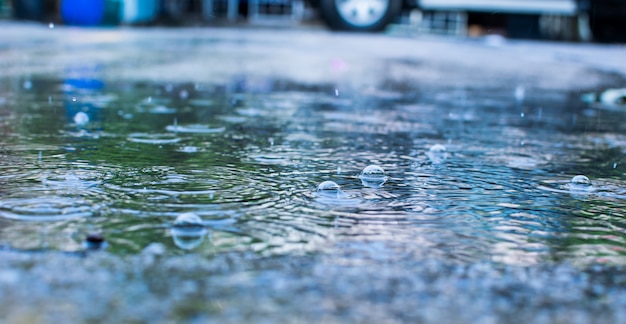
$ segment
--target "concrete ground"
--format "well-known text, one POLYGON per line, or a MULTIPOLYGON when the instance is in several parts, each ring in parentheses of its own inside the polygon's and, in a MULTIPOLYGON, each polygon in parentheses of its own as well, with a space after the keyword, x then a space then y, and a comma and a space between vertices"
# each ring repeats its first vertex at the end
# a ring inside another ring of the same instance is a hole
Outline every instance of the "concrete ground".
POLYGON ((128 80, 217 83, 226 81, 234 75, 245 75, 250 78, 267 78, 311 84, 335 84, 339 86, 374 87, 382 82, 395 81, 455 86, 498 86, 519 84, 546 89, 587 89, 613 82, 609 76, 624 76, 626 72, 626 46, 583 43, 567 43, 509 40, 496 36, 480 38, 462 38, 412 34, 407 32, 392 32, 385 34, 366 34, 334 33, 320 27, 260 28, 162 28, 84 28, 0 22, 0 68, 4 78, 27 78, 35 76, 61 76, 70 68, 80 65, 98 66, 100 78, 111 80, 128 80))

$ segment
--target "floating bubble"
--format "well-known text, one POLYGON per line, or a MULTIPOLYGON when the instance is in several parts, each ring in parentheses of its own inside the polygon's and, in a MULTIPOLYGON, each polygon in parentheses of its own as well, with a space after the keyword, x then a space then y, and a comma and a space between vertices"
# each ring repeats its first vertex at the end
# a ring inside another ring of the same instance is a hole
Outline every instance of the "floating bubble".
POLYGON ((583 175, 578 175, 574 177, 573 177, 571 181, 571 184, 584 186, 588 186, 591 185, 589 178, 583 175))
POLYGON ((203 241, 207 233, 207 231, 201 218, 197 215, 193 213, 183 213, 177 217, 171 229, 171 232, 175 245, 180 248, 186 250, 190 250, 199 246, 203 241))
POLYGON ((332 181, 324 181, 318 185, 318 189, 317 190, 318 192, 327 191, 336 191, 340 190, 340 186, 336 183, 332 181))
POLYGON ((79 112, 75 114, 73 118, 74 123, 79 126, 83 126, 87 124, 88 123, 90 119, 88 115, 84 112, 79 112))
POLYGON ((426 154, 427 156, 431 161, 431 162, 436 164, 443 163, 447 158, 447 150, 444 146, 439 144, 434 144, 429 150, 426 154))
POLYGON ((370 165, 363 169, 360 175, 360 178, 363 185, 367 187, 377 188, 381 187, 386 182, 388 178, 385 174, 384 170, 380 166, 376 165, 370 165))
POLYGON ((175 219, 174 224, 175 227, 202 227, 204 226, 201 218, 197 215, 193 213, 185 213, 181 214, 175 219))
POLYGON ((573 177, 567 187, 571 191, 578 193, 583 192, 585 193, 590 192, 594 192, 595 190, 589 178, 583 175, 578 175, 573 177))

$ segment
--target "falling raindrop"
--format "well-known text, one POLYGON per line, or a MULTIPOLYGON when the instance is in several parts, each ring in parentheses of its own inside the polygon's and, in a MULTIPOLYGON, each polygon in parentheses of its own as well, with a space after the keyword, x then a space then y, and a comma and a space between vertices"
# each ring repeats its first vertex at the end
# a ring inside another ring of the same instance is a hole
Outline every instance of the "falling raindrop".
POLYGON ((86 113, 82 112, 79 112, 75 114, 73 118, 74 123, 79 126, 83 126, 87 124, 89 121, 89 117, 86 113))
POLYGON ((377 188, 381 187, 386 182, 388 178, 385 174, 384 170, 380 166, 376 165, 370 165, 363 169, 363 170, 359 176, 363 185, 367 187, 377 188))
POLYGON ((54 23, 50 22, 48 25, 49 30, 50 29, 54 29, 55 27, 54 23))
POLYGON ((521 112, 520 115, 521 118, 524 118, 525 116, 524 112, 521 112))
POLYGON ((23 82, 23 88, 27 90, 30 90, 32 87, 32 82, 29 80, 27 80, 23 82))
POLYGON ((525 87, 520 85, 518 85, 515 89, 514 95, 515 99, 515 101, 519 104, 523 102, 525 98, 525 87))
POLYGON ((618 165, 615 161, 613 164, 613 169, 615 169, 618 165))
POLYGON ((182 100, 187 99, 189 95, 188 91, 183 89, 183 90, 180 91, 179 96, 182 100))
POLYGON ((52 96, 49 96, 48 99, 48 104, 51 105, 52 103, 52 96))
POLYGON ((335 90, 335 96, 339 96, 339 91, 336 87, 335 90))
POLYGON ((76 97, 72 97, 71 101, 72 99, 72 102, 76 102, 77 100, 77 98, 76 97))

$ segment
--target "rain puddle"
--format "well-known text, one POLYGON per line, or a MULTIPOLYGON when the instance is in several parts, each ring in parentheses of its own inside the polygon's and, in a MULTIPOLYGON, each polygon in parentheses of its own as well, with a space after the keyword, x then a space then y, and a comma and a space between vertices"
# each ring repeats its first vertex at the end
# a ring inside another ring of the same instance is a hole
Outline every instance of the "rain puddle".
MULTIPOLYGON (((0 80, 0 246, 13 252, 54 251, 73 253, 95 250, 122 256, 145 254, 177 256, 191 255, 205 261, 236 253, 278 260, 301 260, 306 268, 316 255, 332 255, 327 271, 337 274, 341 265, 369 274, 368 265, 394 265, 390 273, 381 274, 389 284, 395 271, 413 269, 423 260, 429 260, 419 271, 426 279, 431 274, 428 262, 474 267, 479 276, 490 276, 490 268, 480 268, 481 264, 510 266, 557 265, 626 265, 626 222, 625 137, 626 113, 581 101, 579 93, 555 93, 522 85, 509 88, 435 88, 402 85, 401 93, 391 81, 378 89, 337 89, 329 85, 308 86, 268 80, 260 89, 229 85, 110 82, 75 80, 0 80)), ((239 279, 227 277, 222 287, 239 279)), ((322 271, 316 263, 310 271, 322 271)), ((330 282, 320 284, 332 290, 330 282)), ((445 272, 454 269, 434 267, 445 272)))

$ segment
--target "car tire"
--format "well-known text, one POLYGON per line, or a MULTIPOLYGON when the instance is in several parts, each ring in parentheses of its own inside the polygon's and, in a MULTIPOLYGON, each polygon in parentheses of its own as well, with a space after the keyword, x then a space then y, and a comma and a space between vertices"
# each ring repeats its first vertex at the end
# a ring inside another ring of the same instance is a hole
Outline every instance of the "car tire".
POLYGON ((381 31, 399 15, 402 5, 402 0, 320 0, 320 14, 330 28, 334 30, 369 32, 381 31))

